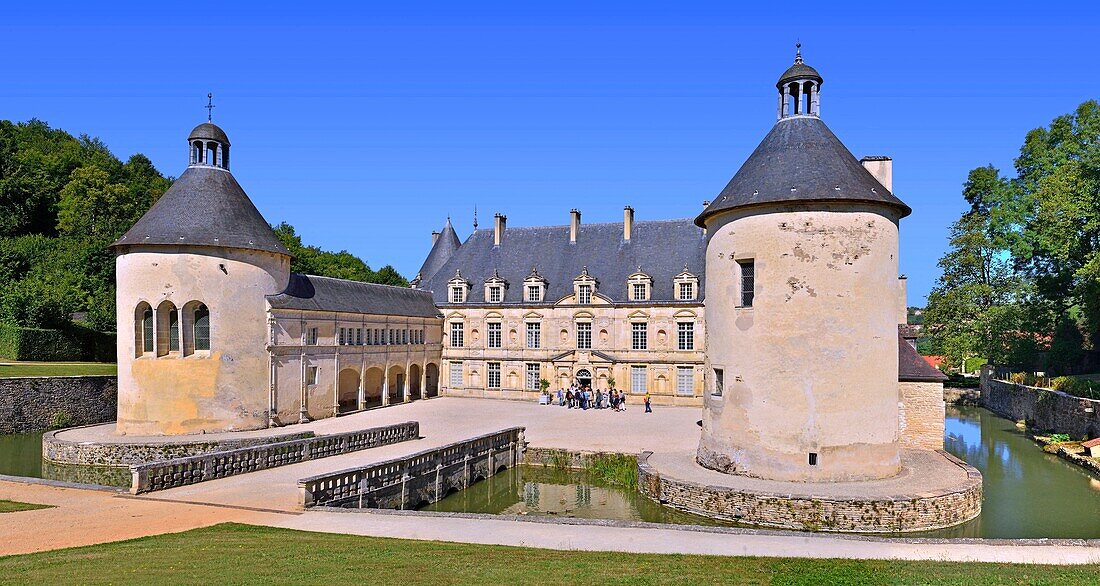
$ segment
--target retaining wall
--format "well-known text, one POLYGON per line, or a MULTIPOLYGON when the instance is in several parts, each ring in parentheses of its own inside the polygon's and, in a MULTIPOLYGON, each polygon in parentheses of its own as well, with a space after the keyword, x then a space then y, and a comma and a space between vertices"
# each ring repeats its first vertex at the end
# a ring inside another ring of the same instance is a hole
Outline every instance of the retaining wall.
POLYGON ((639 458, 639 491, 660 503, 695 514, 766 527, 811 531, 883 533, 931 530, 955 525, 975 518, 981 511, 982 489, 981 473, 960 460, 939 449, 940 454, 968 472, 966 484, 962 488, 942 492, 892 496, 869 499, 857 498, 843 499, 743 491, 728 487, 710 486, 663 476, 647 462, 651 452, 644 452, 639 458))
POLYGON ((1015 421, 1025 421, 1028 427, 1033 430, 1067 434, 1077 441, 1100 436, 1100 400, 1080 398, 1057 391, 1028 386, 994 379, 989 369, 983 369, 981 380, 981 400, 984 407, 1003 417, 1015 421))
POLYGON ((46 430, 52 428, 109 422, 115 420, 117 409, 117 376, 74 376, 70 377, 44 377, 0 378, 0 434, 23 433, 46 430))

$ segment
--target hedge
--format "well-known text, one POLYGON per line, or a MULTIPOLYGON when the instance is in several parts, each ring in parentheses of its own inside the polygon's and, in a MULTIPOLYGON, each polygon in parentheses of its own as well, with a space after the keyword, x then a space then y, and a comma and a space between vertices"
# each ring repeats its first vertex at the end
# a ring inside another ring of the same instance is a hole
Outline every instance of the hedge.
POLYGON ((116 358, 116 334, 101 332, 80 326, 74 325, 62 330, 28 328, 7 324, 0 324, 0 359, 24 361, 79 361, 114 362, 116 358))

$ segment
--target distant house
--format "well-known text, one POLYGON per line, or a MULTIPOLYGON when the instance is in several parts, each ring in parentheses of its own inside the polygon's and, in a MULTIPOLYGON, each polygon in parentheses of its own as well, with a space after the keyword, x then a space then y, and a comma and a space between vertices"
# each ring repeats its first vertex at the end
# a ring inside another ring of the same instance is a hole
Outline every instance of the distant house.
POLYGON ((1081 444, 1083 448, 1085 448, 1087 454, 1091 457, 1096 458, 1100 458, 1100 437, 1086 441, 1081 444))
POLYGON ((946 360, 944 356, 922 356, 923 359, 931 366, 935 368, 939 368, 946 360))

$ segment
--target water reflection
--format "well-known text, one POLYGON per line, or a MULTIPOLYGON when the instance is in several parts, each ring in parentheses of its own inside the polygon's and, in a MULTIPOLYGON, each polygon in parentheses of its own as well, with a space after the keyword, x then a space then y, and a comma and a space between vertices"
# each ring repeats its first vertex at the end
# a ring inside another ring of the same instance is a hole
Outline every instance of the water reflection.
POLYGON ((1100 538, 1100 480, 1084 469, 1045 452, 1011 422, 981 408, 948 406, 945 433, 945 449, 979 469, 983 475, 983 511, 979 518, 962 525, 928 534, 943 537, 1025 538, 1100 538))

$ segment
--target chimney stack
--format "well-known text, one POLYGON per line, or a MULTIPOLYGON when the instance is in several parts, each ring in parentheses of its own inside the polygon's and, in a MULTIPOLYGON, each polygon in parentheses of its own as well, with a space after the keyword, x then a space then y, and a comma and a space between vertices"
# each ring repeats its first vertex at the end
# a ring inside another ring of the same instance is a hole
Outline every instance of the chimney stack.
POLYGON ((431 234, 431 241, 433 246, 434 246, 438 239, 441 233, 438 231, 432 231, 431 234))
POLYGON ((859 161, 888 191, 893 192, 892 185, 892 158, 885 156, 866 156, 859 161))
POLYGON ((580 211, 573 207, 570 212, 570 243, 576 243, 580 225, 581 215, 580 211))
POLYGON ((623 240, 628 242, 631 240, 632 230, 634 219, 634 209, 630 206, 624 206, 624 227, 623 240))
POLYGON ((502 241, 504 230, 505 230, 507 217, 497 212, 494 217, 494 246, 500 246, 502 241))

